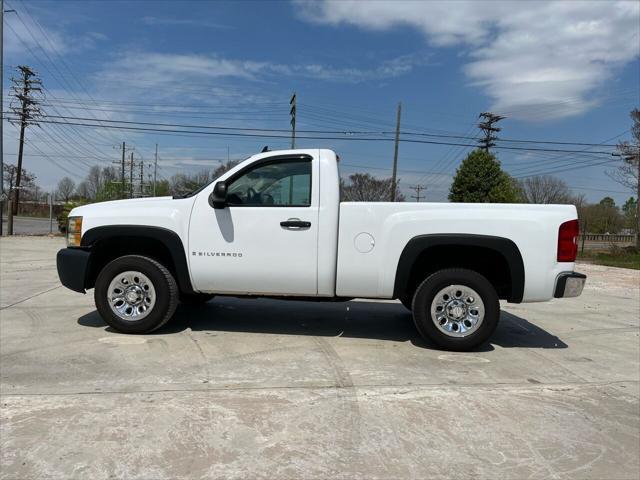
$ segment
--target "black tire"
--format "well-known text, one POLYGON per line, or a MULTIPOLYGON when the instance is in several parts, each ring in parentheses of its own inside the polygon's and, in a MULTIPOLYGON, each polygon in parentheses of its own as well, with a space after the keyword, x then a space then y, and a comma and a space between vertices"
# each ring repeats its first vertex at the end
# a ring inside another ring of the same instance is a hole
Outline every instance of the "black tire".
POLYGON ((108 325, 123 333, 137 334, 150 332, 161 327, 174 315, 178 301, 178 286, 173 276, 165 266, 150 258, 136 255, 128 255, 116 259, 107 264, 98 275, 95 285, 94 298, 98 312, 108 325), (123 319, 114 313, 109 304, 108 297, 108 289, 111 282, 116 276, 127 271, 138 271, 148 277, 152 284, 156 295, 155 303, 148 314, 143 319, 132 321, 123 319))
POLYGON ((500 308, 498 296, 492 284, 482 275, 474 271, 463 269, 445 269, 432 274, 421 283, 414 295, 412 307, 414 322, 420 334, 425 338, 430 340, 442 349, 454 351, 468 351, 484 343, 491 337, 497 326, 500 314, 500 308), (479 327, 467 336, 459 337, 453 337, 441 331, 437 326, 431 315, 431 306, 436 294, 449 285, 463 285, 475 290, 484 304, 485 315, 479 327))
POLYGON ((187 294, 180 292, 179 299, 180 303, 187 305, 200 305, 205 303, 209 301, 216 296, 212 294, 200 293, 187 294))
POLYGON ((404 294, 398 298, 402 304, 407 310, 412 311, 412 307, 413 297, 407 294, 404 294))

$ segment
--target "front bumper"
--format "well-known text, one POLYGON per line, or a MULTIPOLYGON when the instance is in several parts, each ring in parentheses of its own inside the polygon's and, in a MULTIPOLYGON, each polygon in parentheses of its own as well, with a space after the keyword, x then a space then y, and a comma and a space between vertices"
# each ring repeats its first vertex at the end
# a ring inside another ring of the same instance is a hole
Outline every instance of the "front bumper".
POLYGON ((62 285, 74 291, 85 293, 85 282, 89 263, 90 255, 90 251, 80 248, 64 248, 59 251, 57 255, 57 271, 62 285))
POLYGON ((557 279, 554 295, 555 298, 567 298, 580 296, 584 287, 586 280, 586 275, 576 272, 566 272, 560 274, 557 279))

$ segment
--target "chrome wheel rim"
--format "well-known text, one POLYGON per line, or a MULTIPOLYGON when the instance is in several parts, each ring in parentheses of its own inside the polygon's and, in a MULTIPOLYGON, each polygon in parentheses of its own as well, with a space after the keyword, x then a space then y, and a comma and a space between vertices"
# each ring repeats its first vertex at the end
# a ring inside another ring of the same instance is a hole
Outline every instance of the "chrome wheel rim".
POLYGON ((441 289, 435 296, 432 302, 430 311, 432 320, 437 328, 443 333, 448 336, 455 337, 464 337, 472 334, 479 329, 483 321, 485 314, 485 309, 484 304, 479 294, 470 287, 462 285, 450 285, 441 289))
POLYGON ((107 298, 111 309, 115 315, 124 320, 131 321, 139 321, 146 317, 152 310, 156 301, 156 293, 152 282, 147 276, 138 271, 124 271, 115 276, 109 285, 108 289, 107 298))

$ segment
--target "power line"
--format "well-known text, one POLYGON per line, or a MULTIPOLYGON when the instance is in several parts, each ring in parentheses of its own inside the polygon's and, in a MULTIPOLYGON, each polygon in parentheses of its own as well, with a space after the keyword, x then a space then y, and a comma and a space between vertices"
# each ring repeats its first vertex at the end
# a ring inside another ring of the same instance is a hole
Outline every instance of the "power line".
MULTIPOLYGON (((29 17, 42 33, 52 50, 55 56, 59 59, 61 64, 65 67, 75 81, 91 100, 93 100, 91 96, 85 87, 76 76, 49 37, 46 31, 32 14, 24 1, 22 5, 25 9, 29 17)), ((19 13, 17 11, 17 16, 37 44, 53 66, 73 91, 73 89, 70 84, 66 82, 66 79, 62 73, 57 67, 57 65, 51 58, 33 34, 30 28, 25 23, 19 13)), ((80 100, 74 93, 70 92, 72 97, 77 99, 80 103, 80 100)), ((96 117, 97 120, 100 120, 96 117)))
MULTIPOLYGON (((558 145, 594 146, 611 147, 618 147, 614 144, 561 141, 495 138, 494 141, 509 143, 543 144, 558 145)), ((306 133, 327 133, 357 135, 393 135, 395 131, 379 130, 306 130, 296 129, 297 132, 306 133)), ((405 136, 415 136, 441 138, 450 138, 472 140, 476 140, 478 136, 472 137, 468 135, 439 134, 435 133, 417 132, 402 130, 400 133, 405 136)), ((235 129, 251 131, 267 131, 288 132, 289 130, 282 129, 260 128, 250 128, 194 125, 179 125, 200 128, 209 128, 234 130, 235 129)), ((106 110, 104 111, 131 113, 143 113, 166 116, 166 114, 179 115, 188 112, 178 111, 159 111, 155 110, 151 111, 129 110, 106 110)), ((243 112, 229 110, 224 112, 217 112, 211 113, 230 114, 235 114, 246 113, 250 115, 259 115, 263 111, 243 112)), ((97 121, 95 117, 90 118, 84 117, 53 115, 49 117, 71 118, 79 120, 97 121)), ((102 110, 84 106, 82 107, 64 107, 65 109, 102 110)), ((133 123, 158 125, 158 122, 131 122, 133 123)), ((204 115, 202 116, 192 116, 192 118, 205 118, 210 115, 204 115)), ((48 103, 43 103, 43 106, 56 106, 50 102, 48 103)), ((101 122, 107 122, 111 120, 100 119, 101 122)), ((178 126, 174 124, 164 124, 168 126, 178 126)), ((232 120, 236 118, 228 117, 232 120)), ((337 125, 341 122, 335 122, 337 125)))
MULTIPOLYGON (((68 91, 69 94, 73 96, 73 93, 69 91, 66 88, 54 73, 45 66, 43 61, 23 39, 17 33, 10 24, 6 24, 9 28, 17 38, 29 52, 36 61, 42 65, 42 67, 54 77, 62 87, 64 89, 68 91)), ((25 27, 40 49, 48 56, 48 55, 37 40, 31 31, 27 26, 18 14, 18 18, 25 27)), ((53 62, 52 61, 53 66, 57 68, 53 62)), ((46 89, 44 90, 51 94, 46 89)), ((95 117, 91 120, 96 120, 95 117)), ((82 136, 81 132, 78 134, 82 136)), ((88 143, 92 143, 89 140, 88 143)), ((51 60, 49 56, 50 62, 51 60)))
MULTIPOLYGON (((191 125, 115 120, 103 120, 104 125, 72 122, 63 122, 48 120, 40 120, 44 123, 71 125, 90 127, 140 131, 149 131, 169 133, 187 133, 201 135, 214 135, 240 137, 267 138, 288 138, 288 136, 256 133, 236 133, 245 131, 260 132, 285 132, 280 129, 262 129, 226 127, 203 125, 191 125), (174 127, 184 129, 196 128, 210 130, 224 130, 228 132, 215 132, 188 130, 176 130, 164 128, 146 128, 128 125, 141 125, 157 127, 174 127)), ((344 131, 338 133, 346 136, 342 137, 310 136, 298 136, 298 138, 315 140, 375 141, 395 141, 391 138, 368 137, 364 138, 352 136, 352 132, 344 131)), ((520 151, 533 151, 567 153, 583 153, 584 150, 561 149, 530 147, 515 147, 498 145, 493 148, 520 151)), ((468 147, 475 147, 475 145, 452 142, 445 142, 402 138, 400 142, 420 144, 446 145, 468 147)), ((85 117, 75 117, 46 115, 45 118, 54 118, 87 121, 93 121, 85 117)), ((609 155, 615 155, 615 152, 605 151, 589 151, 590 154, 609 155)), ((317 131, 317 133, 333 133, 328 131, 317 131)))

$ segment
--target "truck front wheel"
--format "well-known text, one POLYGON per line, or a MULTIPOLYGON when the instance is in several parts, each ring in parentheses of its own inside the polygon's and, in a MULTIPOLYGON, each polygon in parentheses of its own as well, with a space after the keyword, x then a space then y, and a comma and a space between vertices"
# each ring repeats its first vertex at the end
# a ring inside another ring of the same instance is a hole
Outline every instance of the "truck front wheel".
POLYGON ((95 285, 94 296, 97 311, 109 326, 123 333, 148 333, 164 325, 174 314, 178 301, 178 288, 174 278, 165 266, 150 258, 136 255, 128 255, 116 259, 107 264, 98 275, 95 285))
POLYGON ((457 351, 467 351, 487 341, 493 333, 498 323, 500 312, 498 296, 493 286, 485 277, 474 271, 463 269, 447 269, 436 272, 423 281, 414 294, 412 309, 415 325, 422 336, 432 341, 443 349, 457 351))

